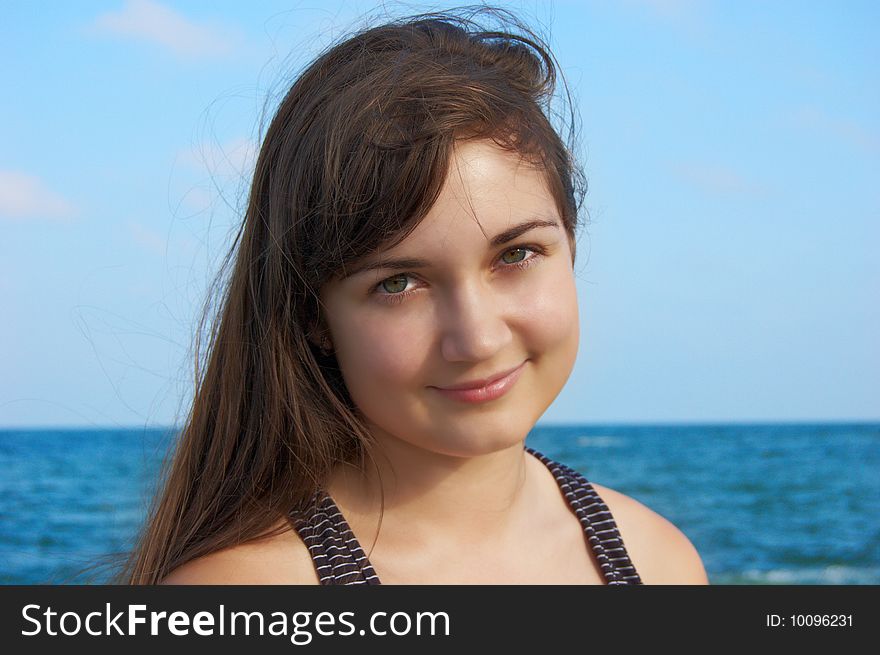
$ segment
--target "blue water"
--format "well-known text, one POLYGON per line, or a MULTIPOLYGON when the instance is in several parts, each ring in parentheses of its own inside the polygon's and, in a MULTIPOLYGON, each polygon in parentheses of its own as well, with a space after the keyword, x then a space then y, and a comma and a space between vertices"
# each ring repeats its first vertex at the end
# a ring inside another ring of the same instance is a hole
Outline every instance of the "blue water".
MULTIPOLYGON (((594 482, 629 494, 676 524, 699 549, 712 584, 880 584, 880 424, 785 425, 597 426, 535 427, 527 443, 553 458, 578 469, 594 482)), ((103 582, 111 569, 93 567, 103 556, 129 548, 143 517, 162 457, 174 435, 164 430, 2 430, 0 442, 0 584, 103 582)))

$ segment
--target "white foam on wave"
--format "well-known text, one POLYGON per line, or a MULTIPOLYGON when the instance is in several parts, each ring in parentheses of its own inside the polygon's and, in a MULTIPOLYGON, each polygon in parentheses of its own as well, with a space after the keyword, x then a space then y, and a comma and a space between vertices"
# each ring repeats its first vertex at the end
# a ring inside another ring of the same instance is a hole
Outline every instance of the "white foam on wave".
POLYGON ((874 567, 862 567, 842 565, 830 565, 826 567, 817 567, 796 569, 746 570, 734 576, 730 576, 730 583, 723 580, 729 576, 719 576, 718 583, 725 584, 789 584, 794 585, 817 584, 840 585, 865 584, 878 584, 880 580, 880 568, 874 567))

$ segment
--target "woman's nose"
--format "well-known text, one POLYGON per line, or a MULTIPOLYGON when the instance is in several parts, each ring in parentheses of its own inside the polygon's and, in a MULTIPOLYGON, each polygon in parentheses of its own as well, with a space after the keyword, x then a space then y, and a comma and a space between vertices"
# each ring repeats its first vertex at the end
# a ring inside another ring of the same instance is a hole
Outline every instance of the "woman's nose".
POLYGON ((448 361, 479 361, 491 359, 511 342, 512 334, 507 319, 503 299, 493 292, 489 286, 481 283, 469 283, 458 288, 447 297, 447 301, 441 308, 441 314, 438 321, 441 332, 441 346, 442 356, 448 361))

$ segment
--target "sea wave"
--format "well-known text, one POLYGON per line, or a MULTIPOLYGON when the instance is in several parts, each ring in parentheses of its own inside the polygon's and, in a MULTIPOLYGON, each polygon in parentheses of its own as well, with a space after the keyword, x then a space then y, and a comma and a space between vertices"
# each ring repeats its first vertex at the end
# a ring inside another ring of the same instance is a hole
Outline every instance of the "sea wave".
POLYGON ((832 585, 867 585, 880 584, 880 567, 864 567, 841 565, 830 565, 825 567, 797 568, 783 568, 764 570, 750 569, 738 573, 720 574, 711 577, 710 583, 714 584, 765 585, 807 585, 811 584, 832 585))

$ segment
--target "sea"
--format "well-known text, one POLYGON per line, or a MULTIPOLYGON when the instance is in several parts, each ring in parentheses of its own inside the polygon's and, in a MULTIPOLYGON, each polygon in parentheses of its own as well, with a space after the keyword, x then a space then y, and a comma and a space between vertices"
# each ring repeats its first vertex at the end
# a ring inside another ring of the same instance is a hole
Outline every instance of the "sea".
MULTIPOLYGON (((880 584, 880 423, 812 424, 606 425, 535 426, 525 443, 581 472, 591 481, 631 496, 671 521, 690 538, 701 556, 712 585, 847 585, 880 584)), ((141 528, 165 456, 177 436, 174 429, 0 429, 0 584, 94 584, 108 582, 141 528)))

